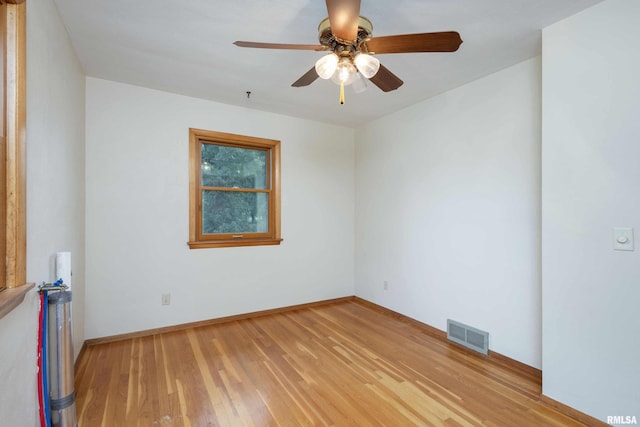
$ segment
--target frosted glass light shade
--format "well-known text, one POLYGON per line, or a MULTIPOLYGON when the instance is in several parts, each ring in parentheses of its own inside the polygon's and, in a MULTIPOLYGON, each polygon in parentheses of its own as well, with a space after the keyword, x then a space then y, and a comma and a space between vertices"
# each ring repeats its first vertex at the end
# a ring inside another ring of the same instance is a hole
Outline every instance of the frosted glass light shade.
POLYGON ((357 73, 352 85, 353 89, 355 93, 360 93, 364 92, 367 88, 368 86, 367 81, 368 81, 361 73, 357 73))
POLYGON ((375 76, 379 69, 380 65, 380 61, 376 58, 368 54, 358 53, 355 57, 354 61, 356 66, 358 70, 364 77, 369 78, 375 76))
POLYGON ((322 57, 317 61, 315 65, 315 69, 319 77, 323 79, 328 79, 332 77, 335 72, 338 65, 338 57, 335 53, 331 53, 322 57))
POLYGON ((332 77, 332 81, 337 84, 344 83, 345 86, 350 85, 355 79, 357 74, 357 70, 349 58, 342 58, 338 63, 336 71, 332 77))

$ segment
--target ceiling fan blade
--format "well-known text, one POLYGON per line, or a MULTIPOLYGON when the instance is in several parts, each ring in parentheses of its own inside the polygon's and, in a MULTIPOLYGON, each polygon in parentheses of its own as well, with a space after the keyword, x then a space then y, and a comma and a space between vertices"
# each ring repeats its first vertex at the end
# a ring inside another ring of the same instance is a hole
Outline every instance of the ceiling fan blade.
POLYGON ((329 49, 325 46, 321 45, 293 44, 266 43, 257 42, 241 41, 235 41, 233 44, 240 47, 258 48, 275 49, 305 50, 323 51, 329 49))
POLYGON ((399 87, 403 85, 403 81, 381 64, 378 72, 372 77, 369 80, 384 92, 387 92, 398 89, 399 87))
POLYGON ((424 52, 453 52, 457 50, 462 42, 461 38, 458 32, 454 31, 443 32, 410 34, 374 37, 365 42, 366 47, 369 52, 378 54, 397 53, 424 52))
POLYGON ((319 77, 315 69, 315 67, 313 67, 295 82, 291 85, 294 87, 301 87, 310 85, 312 83, 319 77))
POLYGON ((358 23, 360 12, 360 0, 326 0, 326 4, 332 33, 337 39, 349 42, 353 42, 357 39, 358 27, 358 23))

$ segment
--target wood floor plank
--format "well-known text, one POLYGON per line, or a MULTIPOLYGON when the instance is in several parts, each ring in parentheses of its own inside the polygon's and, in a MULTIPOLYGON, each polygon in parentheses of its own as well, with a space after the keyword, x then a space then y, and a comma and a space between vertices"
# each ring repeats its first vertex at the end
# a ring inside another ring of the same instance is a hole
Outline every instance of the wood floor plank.
POLYGON ((351 300, 251 318, 89 346, 82 353, 76 378, 78 424, 83 427, 123 427, 290 426, 393 426, 500 427, 581 426, 585 425, 540 402, 541 381, 534 375, 469 351, 425 333, 415 326, 351 300))

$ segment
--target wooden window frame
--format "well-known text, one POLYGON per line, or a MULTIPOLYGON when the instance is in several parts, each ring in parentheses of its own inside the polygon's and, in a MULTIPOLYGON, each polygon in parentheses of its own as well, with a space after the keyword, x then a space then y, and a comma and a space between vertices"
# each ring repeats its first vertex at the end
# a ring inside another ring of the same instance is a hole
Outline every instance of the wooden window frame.
POLYGON ((254 137, 190 128, 189 133, 189 198, 190 202, 189 217, 189 239, 188 244, 191 249, 249 246, 278 245, 282 242, 280 225, 281 221, 280 206, 281 191, 280 184, 280 141, 254 137), (202 234, 202 227, 201 143, 207 143, 239 148, 265 150, 269 153, 268 160, 268 185, 266 191, 269 198, 269 212, 268 229, 267 233, 219 234, 202 234))
POLYGON ((2 270, 0 287, 7 289, 16 288, 26 283, 26 134, 26 3, 22 0, 0 0, 0 10, 2 68, 3 72, 2 93, 3 112, 0 118, 1 139, 0 160, 0 197, 4 203, 0 215, 2 270))
POLYGON ((2 105, 0 116, 0 198, 2 202, 0 210, 0 319, 22 303, 25 295, 35 284, 26 284, 26 55, 26 5, 23 0, 0 0, 0 65, 2 80, 0 91, 0 101, 2 105))

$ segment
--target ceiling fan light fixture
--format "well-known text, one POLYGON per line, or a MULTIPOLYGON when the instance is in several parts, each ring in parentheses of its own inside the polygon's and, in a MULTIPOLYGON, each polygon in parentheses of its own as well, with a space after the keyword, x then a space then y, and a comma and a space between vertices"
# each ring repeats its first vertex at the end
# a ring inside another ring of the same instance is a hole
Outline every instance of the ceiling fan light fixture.
POLYGON ((334 53, 331 53, 322 57, 317 61, 315 65, 315 69, 319 77, 323 79, 328 79, 332 77, 337 69, 339 60, 338 56, 334 53))
POLYGON ((363 53, 359 53, 355 55, 354 61, 355 65, 360 73, 367 78, 371 78, 376 75, 380 67, 380 62, 378 59, 371 55, 363 53))
POLYGON ((318 29, 318 44, 264 43, 260 42, 238 41, 234 42, 235 46, 252 48, 321 51, 330 53, 316 61, 315 66, 308 71, 292 84, 293 88, 307 86, 319 78, 330 79, 340 86, 340 103, 344 103, 344 87, 351 84, 355 92, 363 90, 368 83, 367 79, 381 90, 387 92, 395 90, 403 85, 403 81, 384 66, 372 55, 398 53, 441 52, 456 52, 463 41, 457 31, 445 31, 425 33, 405 34, 377 37, 372 36, 373 25, 370 20, 359 15, 361 10, 361 0, 326 0, 326 7, 329 16, 320 22, 318 29))
POLYGON ((332 81, 338 85, 343 84, 346 86, 350 85, 356 78, 357 72, 356 68, 348 56, 340 59, 338 63, 337 68, 335 72, 332 77, 332 81))
POLYGON ((368 86, 367 81, 368 81, 361 73, 357 73, 355 80, 353 82, 352 87, 355 93, 359 94, 360 93, 364 92, 367 88, 368 86))

